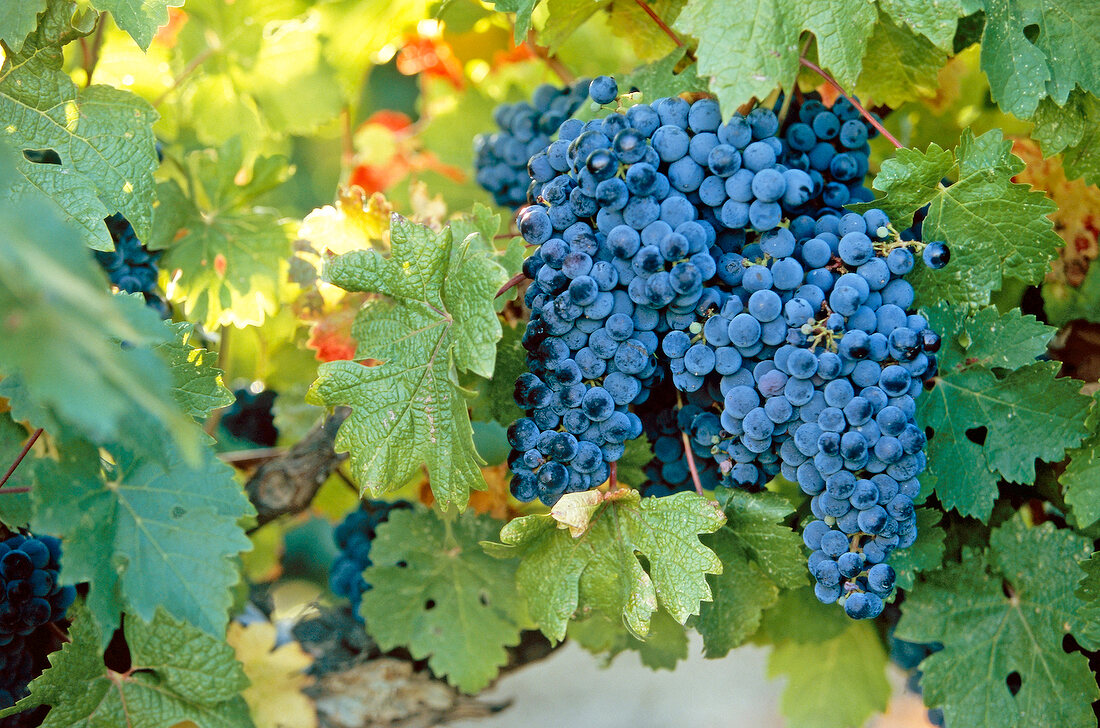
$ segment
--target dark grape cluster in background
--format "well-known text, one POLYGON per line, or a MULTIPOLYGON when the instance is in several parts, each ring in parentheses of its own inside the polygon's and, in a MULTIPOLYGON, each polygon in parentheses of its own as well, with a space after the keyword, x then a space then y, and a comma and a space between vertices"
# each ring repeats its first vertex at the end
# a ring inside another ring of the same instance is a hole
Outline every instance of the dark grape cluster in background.
POLYGON ((49 624, 63 620, 76 595, 75 587, 58 583, 61 566, 61 541, 53 537, 13 535, 0 543, 0 709, 9 707, 27 695, 27 684, 45 668, 44 656, 34 647, 49 624))
POLYGON ((411 504, 405 501, 390 502, 378 500, 368 500, 347 515, 334 531, 334 540, 340 552, 333 563, 330 575, 330 587, 334 594, 350 600, 353 614, 360 621, 359 611, 362 594, 371 588, 363 578, 363 571, 372 563, 370 557, 371 544, 375 537, 375 529, 388 518, 393 510, 412 508, 411 504))
POLYGON ((247 441, 263 447, 272 447, 277 443, 278 431, 274 423, 273 407, 277 394, 274 390, 266 389, 255 392, 249 387, 239 387, 232 390, 236 400, 223 413, 220 423, 230 435, 238 439, 247 441))
MULTIPOLYGON (((760 107, 724 121, 716 101, 667 98, 614 111, 589 123, 569 118, 558 128, 558 138, 529 159, 532 203, 516 216, 520 234, 536 249, 523 266, 530 283, 523 300, 531 312, 523 339, 529 369, 516 382, 515 399, 526 414, 508 429, 513 496, 550 505, 563 495, 605 483, 626 442, 646 433, 655 450, 642 492, 655 495, 693 488, 684 434, 703 488, 721 485, 758 490, 780 473, 809 495, 813 517, 803 529, 819 600, 842 603, 851 618, 875 618, 894 588, 895 572, 886 562, 891 550, 911 545, 916 537, 914 502, 925 461, 923 432, 914 422, 916 398, 935 371, 939 338, 912 309, 915 291, 906 279, 920 256, 931 269, 943 268, 949 257, 945 244, 899 235, 881 209, 846 213, 842 205, 874 199, 864 185, 873 126, 844 98, 829 108, 811 95, 793 102, 782 124, 773 109, 760 107)), ((592 100, 607 105, 618 95, 614 80, 602 76, 591 83, 592 100)))
POLYGON ((560 88, 544 83, 534 91, 531 102, 522 101, 514 104, 501 104, 494 109, 493 118, 500 131, 476 136, 474 140, 477 183, 492 194, 497 204, 515 209, 527 202, 531 179, 527 167, 531 158, 548 147, 559 126, 577 110, 588 94, 588 83, 582 79, 570 87, 560 88))
POLYGON ((111 282, 120 291, 127 293, 142 293, 148 305, 156 309, 166 318, 170 316, 170 310, 157 289, 158 268, 157 264, 161 255, 161 251, 149 251, 137 237, 130 222, 117 212, 104 220, 115 244, 115 251, 95 251, 96 259, 108 274, 111 282))

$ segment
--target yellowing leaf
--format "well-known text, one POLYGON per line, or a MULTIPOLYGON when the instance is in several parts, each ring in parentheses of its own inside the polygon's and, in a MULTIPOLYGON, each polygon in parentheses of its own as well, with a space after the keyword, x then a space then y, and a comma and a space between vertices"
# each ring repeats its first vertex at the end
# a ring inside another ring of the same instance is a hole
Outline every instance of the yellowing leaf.
POLYGON ((312 657, 303 651, 299 643, 293 641, 275 648, 276 629, 271 623, 257 622, 246 626, 236 623, 230 624, 226 641, 234 648, 251 685, 241 693, 248 705, 257 728, 315 728, 319 722, 312 700, 301 691, 312 681, 304 672, 312 663, 312 657))

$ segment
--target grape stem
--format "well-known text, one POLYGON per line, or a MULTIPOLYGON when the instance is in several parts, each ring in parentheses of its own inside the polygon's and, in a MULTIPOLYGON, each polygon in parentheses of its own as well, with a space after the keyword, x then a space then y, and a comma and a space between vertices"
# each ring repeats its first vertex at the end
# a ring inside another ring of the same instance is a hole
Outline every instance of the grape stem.
POLYGON ((617 474, 617 461, 610 463, 609 488, 609 493, 618 489, 617 474))
POLYGON ((499 289, 495 296, 498 298, 512 288, 516 286, 525 279, 525 275, 521 272, 514 276, 499 289))
POLYGON ((648 15, 669 38, 674 42, 677 47, 683 48, 684 44, 678 36, 663 20, 644 0, 635 0, 636 4, 648 15))
POLYGON ((547 48, 539 45, 536 41, 534 31, 530 29, 525 45, 550 68, 566 86, 571 86, 576 79, 572 72, 555 56, 551 54, 547 48))
POLYGON ((688 437, 687 432, 681 432, 682 441, 683 441, 687 460, 692 481, 696 491, 701 497, 703 494, 703 490, 688 437))
MULTIPOLYGON (((0 489, 4 486, 29 452, 43 432, 43 428, 38 428, 31 436, 4 475, 0 480, 0 489)), ((7 491, 8 493, 25 492, 29 491, 29 488, 14 488, 7 491)))
POLYGON ((853 97, 846 92, 834 78, 817 65, 807 59, 799 57, 800 64, 817 74, 855 107, 865 119, 898 149, 905 147, 890 132, 853 97))

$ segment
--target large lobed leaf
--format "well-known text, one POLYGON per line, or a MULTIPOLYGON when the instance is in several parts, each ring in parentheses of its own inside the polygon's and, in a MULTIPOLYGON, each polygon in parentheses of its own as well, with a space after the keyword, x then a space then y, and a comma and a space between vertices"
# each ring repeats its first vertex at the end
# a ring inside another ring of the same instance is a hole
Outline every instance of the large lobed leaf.
POLYGON ((783 522, 795 509, 780 495, 768 492, 751 494, 738 490, 721 489, 717 495, 726 517, 726 525, 701 540, 715 551, 722 563, 722 573, 707 576, 714 600, 702 603, 695 624, 703 639, 707 657, 721 657, 755 633, 760 624, 763 612, 777 602, 780 589, 805 585, 806 575, 802 539, 783 522))
POLYGON ((1065 104, 1059 105, 1048 98, 1041 102, 1033 119, 1035 126, 1031 136, 1040 142, 1044 156, 1049 156, 1061 153, 1063 166, 1068 180, 1083 177, 1087 184, 1100 184, 1100 99, 1097 94, 1088 93, 1075 89, 1065 104))
MULTIPOLYGON (((699 611, 701 601, 710 601, 712 592, 705 575, 721 573, 722 564, 715 552, 699 541, 699 535, 716 531, 726 519, 717 505, 694 493, 679 493, 663 498, 641 498, 637 491, 624 489, 600 498, 603 502, 590 508, 587 522, 575 529, 583 532, 575 536, 549 514, 520 517, 507 524, 500 533, 502 543, 489 546, 495 555, 522 558, 516 577, 535 622, 551 640, 562 640, 571 617, 595 610, 623 622, 634 636, 643 640, 649 631, 651 617, 661 606, 681 624, 699 611), (647 569, 638 558, 645 557, 647 569)), ((566 494, 555 510, 587 498, 590 494, 566 494)))
POLYGON ((885 198, 851 207, 859 211, 878 206, 889 215, 898 229, 908 226, 914 212, 925 205, 930 206, 922 230, 925 241, 944 240, 951 246, 952 256, 947 268, 935 271, 919 265, 911 275, 918 302, 930 304, 940 300, 977 306, 988 303, 991 292, 1000 288, 1005 276, 1031 283, 1042 281, 1063 242, 1047 216, 1055 206, 1044 194, 1012 181, 1012 177, 1024 168, 1023 162, 1011 153, 1011 142, 1004 140, 1000 130, 992 130, 976 138, 967 128, 955 155, 931 143, 926 152, 909 149, 899 150, 894 159, 886 160, 873 184, 876 189, 887 193, 885 198), (946 188, 940 180, 957 170, 958 180, 946 188))
POLYGON ((1072 633, 1083 645, 1090 643, 1085 619, 1080 614, 1083 602, 1073 593, 1082 574, 1078 565, 1091 551, 1088 540, 1069 531, 1056 529, 1051 523, 1029 528, 1018 515, 993 532, 986 555, 966 551, 962 562, 931 574, 908 595, 896 633, 899 638, 915 642, 942 642, 945 648, 921 662, 923 695, 928 705, 942 707, 949 725, 1004 727, 1058 726, 1062 728, 1095 727, 1095 718, 1088 703, 1100 698, 1100 692, 1085 656, 1063 650, 1063 636, 1072 633), (1014 695, 1007 682, 1014 672, 1020 689, 1014 695))
POLYGON ((8 710, 0 711, 0 717, 41 705, 51 706, 42 728, 160 728, 190 721, 204 728, 252 728, 248 707, 238 693, 249 684, 229 645, 183 621, 177 621, 159 608, 148 622, 129 616, 123 626, 133 672, 119 673, 106 667, 100 654, 106 640, 88 610, 79 601, 70 611, 69 641, 49 657, 51 666, 30 684, 30 695, 8 710))
POLYGON ((230 589, 239 579, 235 556, 252 548, 238 521, 255 513, 233 475, 233 471, 205 447, 201 463, 193 467, 173 453, 167 464, 147 460, 116 448, 110 452, 113 462, 102 462, 97 449, 78 443, 66 443, 58 461, 38 460, 32 497, 34 503, 33 530, 62 535, 65 548, 65 568, 62 578, 70 584, 89 582, 88 605, 106 645, 123 611, 151 621, 158 606, 212 635, 224 635, 231 599, 230 589))
POLYGON ((766 98, 777 85, 790 91, 799 70, 800 34, 805 29, 815 36, 820 64, 846 87, 855 84, 876 18, 875 6, 863 0, 748 0, 734 4, 724 0, 693 0, 681 11, 674 28, 697 38, 698 76, 710 79, 710 87, 727 114, 753 97, 766 98))
POLYGON ((778 603, 765 614, 763 630, 774 647, 768 661, 768 677, 787 676, 787 682, 780 700, 780 708, 790 728, 848 728, 862 724, 874 713, 884 711, 890 694, 890 686, 886 678, 887 655, 880 638, 871 623, 852 621, 833 605, 820 604, 808 587, 784 592, 778 603), (843 685, 842 697, 838 697, 837 685, 843 685))
POLYGON ((936 492, 945 507, 985 520, 991 515, 999 478, 1019 483, 1035 482, 1035 458, 1053 462, 1061 460, 1066 449, 1078 445, 1089 433, 1084 424, 1090 400, 1079 393, 1080 383, 1068 378, 1057 378, 1059 364, 1051 362, 1040 362, 1012 371, 1001 379, 989 369, 977 366, 944 372, 934 380, 935 386, 918 400, 918 421, 933 431, 927 449, 930 474, 936 477, 936 492), (985 427, 984 444, 973 431, 985 427))
MULTIPOLYGON (((0 348, 0 393, 11 400, 15 419, 48 429, 54 435, 64 428, 99 443, 116 442, 147 452, 160 452, 160 442, 150 442, 147 435, 149 425, 174 433, 177 442, 192 452, 199 439, 171 398, 171 372, 150 348, 168 342, 171 332, 138 297, 108 294, 106 276, 76 239, 74 229, 62 222, 56 210, 36 192, 17 203, 0 201, 0 310, 3 314, 3 344, 0 348)), ((11 183, 16 174, 9 149, 0 149, 0 181, 11 183)))
POLYGON ((9 142, 18 149, 54 149, 60 158, 61 164, 36 164, 24 159, 19 163, 26 180, 20 187, 35 187, 45 192, 79 224, 88 244, 97 249, 112 250, 114 245, 102 219, 118 211, 130 221, 139 239, 146 240, 150 233, 152 208, 155 197, 153 174, 158 164, 152 127, 158 116, 152 106, 132 93, 99 84, 79 90, 62 67, 61 45, 76 35, 71 25, 74 4, 54 1, 44 13, 35 32, 28 37, 20 52, 9 55, 0 69, 0 116, 9 142))
POLYGON ((1066 504, 1070 506, 1080 528, 1088 528, 1100 519, 1100 393, 1094 396, 1092 411, 1086 423, 1091 432, 1089 438, 1078 448, 1069 452, 1070 462, 1059 478, 1060 484, 1064 487, 1066 504))
POLYGON ((1100 5, 1092 0, 983 0, 985 26, 981 41, 981 67, 988 77, 992 97, 1001 108, 1025 119, 1032 116, 1042 100, 1049 98, 1059 105, 1064 105, 1075 87, 1100 95, 1100 5))
POLYGON ((37 27, 38 15, 46 9, 48 0, 23 0, 19 2, 11 2, 0 4, 0 38, 10 50, 16 53, 20 52, 27 36, 37 27))
POLYGON ((358 356, 382 362, 372 367, 345 360, 323 364, 307 398, 313 403, 329 406, 350 405, 353 412, 340 429, 336 444, 338 451, 351 451, 351 467, 361 487, 377 495, 400 487, 423 465, 427 466, 433 493, 443 508, 465 508, 470 490, 485 488, 466 404, 467 392, 456 384, 458 370, 492 378, 497 342, 503 333, 492 302, 505 277, 504 269, 488 255, 470 250, 476 235, 455 245, 449 227, 439 234, 394 215, 391 225, 391 254, 387 257, 374 250, 356 251, 328 260, 325 277, 346 290, 380 294, 361 309, 353 332, 359 344, 358 356))
POLYGON ((172 375, 173 385, 171 391, 172 397, 180 408, 194 418, 203 419, 215 410, 233 403, 235 398, 222 381, 223 372, 216 367, 217 354, 190 344, 194 331, 194 324, 187 322, 169 324, 177 337, 171 341, 158 345, 155 349, 168 363, 172 375))
POLYGON ((398 510, 380 527, 371 547, 372 564, 363 574, 372 589, 364 594, 361 610, 370 634, 384 650, 405 646, 415 659, 426 659, 434 674, 447 680, 464 692, 477 693, 489 684, 508 660, 507 646, 519 644, 521 628, 528 622, 524 605, 515 588, 516 560, 495 558, 485 553, 479 543, 499 534, 500 521, 468 512, 446 522, 436 512, 423 510, 398 510))
POLYGON ((147 50, 158 28, 169 22, 168 7, 181 7, 185 0, 90 0, 90 4, 98 10, 110 12, 115 22, 122 30, 126 31, 143 50, 147 50))
POLYGON ((278 311, 279 285, 286 277, 286 269, 292 246, 290 235, 273 211, 255 206, 256 199, 285 181, 291 169, 284 157, 260 157, 250 166, 245 164, 244 153, 238 139, 219 149, 193 153, 187 161, 207 194, 188 197, 173 179, 158 185, 159 202, 153 222, 153 236, 149 242, 150 249, 166 249, 159 264, 174 281, 171 291, 172 299, 181 303, 186 316, 210 329, 225 326, 259 325, 278 311), (247 182, 237 182, 246 175, 247 182))

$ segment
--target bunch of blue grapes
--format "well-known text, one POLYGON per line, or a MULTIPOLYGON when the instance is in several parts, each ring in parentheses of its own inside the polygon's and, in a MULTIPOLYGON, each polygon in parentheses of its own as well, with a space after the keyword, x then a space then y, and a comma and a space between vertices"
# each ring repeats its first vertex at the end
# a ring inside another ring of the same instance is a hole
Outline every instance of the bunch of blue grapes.
MULTIPOLYGON (((882 210, 845 214, 840 205, 872 198, 863 186, 871 128, 847 101, 828 109, 813 97, 791 106, 786 125, 766 107, 723 121, 716 101, 664 98, 587 122, 569 119, 560 126, 557 140, 529 160, 533 203, 517 215, 520 233, 536 250, 523 265, 530 282, 524 301, 532 311, 523 339, 529 370, 516 381, 515 399, 527 414, 509 428, 513 496, 553 504, 562 494, 599 486, 630 440, 646 431, 654 450, 645 492, 656 495, 693 487, 682 435, 686 434, 701 484, 758 489, 781 473, 810 496, 814 520, 803 530, 819 600, 842 603, 852 618, 875 618, 895 585, 888 554, 916 538, 914 502, 926 438, 914 421, 916 398, 935 371, 939 338, 912 309, 914 290, 905 278, 919 258, 933 270, 948 264, 947 245, 897 233, 882 210)), ((614 80, 599 76, 589 87, 592 100, 607 105, 618 95, 614 80)))
POLYGON ((371 544, 375 537, 377 527, 387 520, 393 510, 412 508, 411 504, 405 501, 392 501, 370 500, 360 504, 359 508, 350 512, 334 530, 334 540, 341 553, 334 560, 330 574, 330 589, 337 595, 348 599, 351 603, 353 613, 360 622, 359 610, 363 593, 372 587, 363 579, 363 571, 372 564, 370 557, 371 544))
POLYGON ((274 447, 278 438, 278 432, 274 420, 273 406, 278 393, 271 389, 263 389, 257 392, 248 387, 238 387, 233 390, 235 401, 224 411, 219 424, 233 437, 251 442, 262 447, 274 447))
POLYGON ((76 595, 75 587, 58 583, 61 566, 61 540, 48 536, 28 536, 16 534, 0 542, 0 710, 9 707, 27 695, 27 685, 44 668, 42 656, 36 648, 38 637, 50 624, 63 620, 76 595))
POLYGON ((584 101, 588 91, 586 81, 580 81, 569 87, 560 88, 545 83, 536 88, 530 102, 523 101, 513 104, 501 104, 494 109, 493 118, 500 131, 476 136, 474 140, 476 179, 479 185, 493 195, 497 204, 515 209, 528 202, 531 177, 528 173, 528 162, 538 154, 544 152, 551 143, 551 138, 565 120, 572 116, 584 101))
POLYGON ((716 463, 710 456, 710 445, 706 435, 702 406, 692 403, 680 404, 673 398, 658 409, 647 402, 641 416, 646 436, 653 450, 653 457, 643 470, 647 478, 638 488, 642 495, 660 497, 683 491, 696 490, 690 471, 693 463, 702 489, 712 490, 722 483, 722 477, 716 463), (692 459, 689 460, 683 437, 684 433, 692 433, 687 439, 687 446, 691 449, 692 459))
POLYGON ((158 268, 157 264, 161 255, 161 251, 149 251, 137 237, 130 222, 117 212, 104 220, 115 244, 114 251, 95 251, 95 258, 108 274, 111 282, 120 291, 127 293, 142 293, 147 305, 155 310, 165 319, 171 318, 171 309, 157 288, 158 268))
POLYGON ((697 390, 719 374, 715 403, 722 407, 712 452, 734 486, 758 487, 780 472, 810 496, 814 520, 803 529, 818 598, 827 603, 843 598, 846 612, 857 619, 878 616, 894 584, 894 571, 884 562, 892 549, 909 547, 916 537, 914 499, 920 490, 916 476, 923 470, 925 435, 913 420, 924 380, 934 375, 940 341, 922 316, 910 313, 915 291, 903 277, 914 268, 916 249, 933 269, 946 262, 946 246, 902 241, 879 209, 863 214, 821 215, 812 228, 795 225, 766 232, 737 252, 719 258, 719 275, 731 294, 718 312, 705 319, 695 338, 670 330, 661 342, 664 353, 685 370, 678 383, 697 390))

